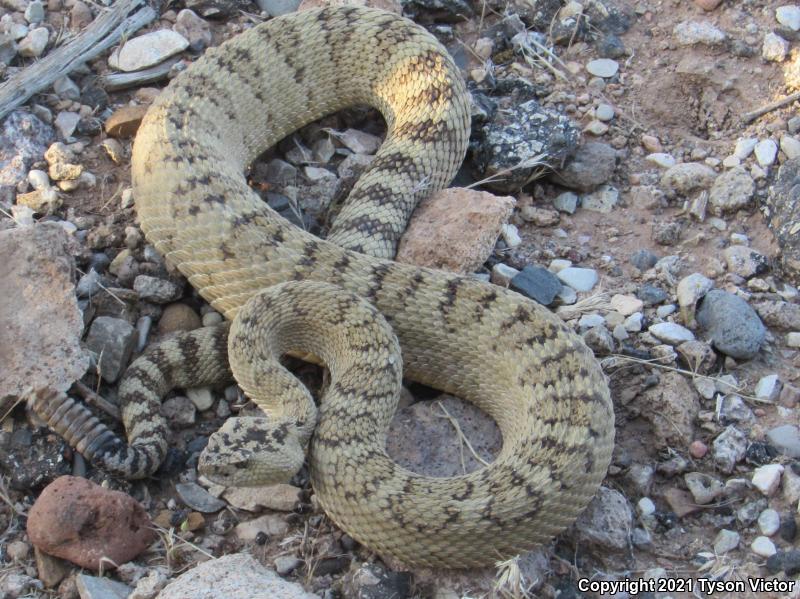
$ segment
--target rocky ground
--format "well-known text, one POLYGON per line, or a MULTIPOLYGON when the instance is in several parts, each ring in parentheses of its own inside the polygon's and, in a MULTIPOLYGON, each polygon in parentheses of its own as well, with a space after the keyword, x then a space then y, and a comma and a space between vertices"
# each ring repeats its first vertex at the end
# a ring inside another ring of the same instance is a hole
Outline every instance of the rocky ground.
MULTIPOLYGON (((750 581, 797 581, 800 571, 796 518, 800 493, 800 305, 797 262, 782 254, 760 206, 796 206, 800 165, 800 119, 792 102, 755 116, 748 114, 800 88, 800 6, 753 0, 604 0, 470 3, 463 0, 413 0, 379 5, 411 16, 442 40, 463 70, 474 100, 471 150, 454 186, 419 207, 397 259, 460 271, 516 290, 556 310, 591 345, 609 378, 616 411, 617 445, 605 485, 577 524, 547 546, 490 570, 474 572, 412 571, 375 555, 332 526, 315 502, 304 471, 286 486, 251 490, 224 489, 198 478, 195 463, 209 436, 227 416, 252 410, 237 388, 180 390, 162 406, 172 427, 171 456, 158 474, 145 482, 121 482, 92 467, 25 409, 24 398, 33 387, 60 390, 91 405, 105 423, 117 428, 116 385, 125 368, 148 344, 173 333, 222 321, 148 244, 136 224, 130 182, 130 148, 138 122, 163 85, 205 50, 272 15, 297 9, 293 0, 178 0, 123 45, 80 66, 0 121, 0 271, 5 289, 0 318, 0 597, 133 597, 250 597, 255 587, 274 597, 578 597, 604 594, 587 582, 656 581, 638 597, 704 597, 712 580, 732 586, 714 596, 800 596, 798 589, 751 590, 750 581), (134 72, 133 83, 119 83, 116 72, 134 72), (146 68, 162 73, 145 82, 138 74, 146 68)), ((355 108, 306 127, 261 158, 248 173, 253 186, 281 215, 322 237, 349 187, 379 146, 385 127, 375 112, 355 108)), ((494 423, 469 405, 409 383, 390 434, 388 452, 411 469, 440 477, 474 469, 502 444, 494 423)), ((6 82, 85 30, 105 8, 82 0, 0 0, 0 77, 6 82)), ((315 390, 321 385, 321 370, 298 362, 292 368, 315 390)), ((603 595, 637 596, 623 588, 603 595)))

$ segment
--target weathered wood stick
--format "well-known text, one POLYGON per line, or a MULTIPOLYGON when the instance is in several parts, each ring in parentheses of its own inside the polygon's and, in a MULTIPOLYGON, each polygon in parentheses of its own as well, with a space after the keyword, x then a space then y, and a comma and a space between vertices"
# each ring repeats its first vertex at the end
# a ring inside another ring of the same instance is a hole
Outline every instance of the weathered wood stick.
POLYGON ((67 75, 78 66, 96 57, 122 39, 154 20, 158 13, 144 0, 118 0, 111 8, 101 14, 81 33, 74 39, 18 73, 0 86, 0 119, 38 92, 48 88, 58 79, 67 75))

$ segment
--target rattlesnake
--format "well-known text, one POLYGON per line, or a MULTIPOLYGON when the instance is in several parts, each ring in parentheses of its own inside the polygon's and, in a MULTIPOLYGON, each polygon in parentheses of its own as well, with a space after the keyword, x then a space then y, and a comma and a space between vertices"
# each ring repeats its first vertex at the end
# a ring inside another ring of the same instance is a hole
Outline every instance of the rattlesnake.
MULTIPOLYGON (((397 241, 419 197, 445 187, 464 157, 469 130, 469 99, 453 61, 434 37, 407 20, 381 10, 348 7, 312 10, 270 20, 207 52, 155 100, 138 131, 132 161, 136 208, 145 236, 217 310, 235 321, 228 345, 240 384, 267 411, 272 424, 232 419, 210 441, 200 469, 218 480, 255 483, 264 475, 252 450, 257 446, 277 455, 287 441, 297 445, 287 460, 295 468, 302 464, 302 443, 315 425, 313 401, 274 360, 286 351, 307 351, 324 360, 333 374, 309 452, 312 485, 321 505, 336 523, 366 546, 415 566, 464 567, 489 564, 546 541, 569 525, 592 498, 609 465, 614 437, 612 404, 602 370, 582 340, 546 309, 516 293, 468 277, 392 262, 397 241), (388 125, 387 138, 337 218, 327 241, 316 239, 279 217, 248 187, 243 171, 256 156, 291 132, 319 117, 355 104, 372 105, 381 111, 388 125), (476 403, 496 421, 503 435, 503 449, 492 464, 468 475, 436 479, 405 471, 385 454, 386 427, 396 404, 401 375, 476 403)), ((88 457, 130 477, 152 473, 164 455, 166 428, 158 413, 158 398, 170 386, 202 385, 230 375, 224 362, 228 326, 204 329, 169 340, 133 363, 120 387, 130 448, 69 400, 51 401, 42 393, 34 407, 88 457)))

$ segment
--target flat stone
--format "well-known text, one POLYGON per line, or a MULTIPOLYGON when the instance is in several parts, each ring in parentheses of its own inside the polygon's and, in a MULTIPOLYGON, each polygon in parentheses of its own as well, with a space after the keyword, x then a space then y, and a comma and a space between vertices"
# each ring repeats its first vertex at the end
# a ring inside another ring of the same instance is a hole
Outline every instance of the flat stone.
POLYGON ((226 507, 226 503, 222 500, 213 496, 196 483, 179 483, 174 486, 181 499, 186 505, 199 512, 204 513, 214 513, 226 507))
POLYGON ((723 44, 727 38, 726 33, 719 29, 709 22, 688 21, 684 21, 673 27, 673 34, 680 45, 692 45, 696 44, 715 45, 723 44))
POLYGON ((396 261, 442 269, 463 274, 475 272, 491 254, 500 234, 502 226, 512 214, 516 200, 509 196, 497 196, 490 193, 459 188, 448 188, 420 202, 399 244, 396 261))
POLYGON ((139 275, 134 279, 133 289, 138 293, 140 298, 144 300, 159 304, 163 304, 172 302, 182 297, 183 289, 171 281, 147 275, 139 275))
POLYGON ((555 275, 546 268, 536 265, 528 265, 515 276, 511 279, 509 287, 513 290, 526 296, 546 306, 551 305, 562 288, 562 284, 555 275))
POLYGON ((569 267, 559 271, 556 275, 561 282, 579 292, 588 292, 598 283, 598 275, 596 270, 587 268, 569 267))
POLYGON ((753 151, 758 142, 758 138, 739 138, 736 143, 733 156, 741 160, 746 159, 753 151))
POLYGON ((254 599, 258 597, 271 597, 283 599, 319 599, 318 595, 306 592, 298 583, 283 580, 278 574, 264 567, 252 555, 245 553, 224 556, 201 563, 183 574, 166 586, 158 595, 156 599, 185 599, 189 597, 201 597, 205 599, 254 599))
POLYGON ((647 330, 658 339, 672 345, 676 345, 688 341, 692 341, 696 338, 691 331, 682 326, 675 323, 665 322, 652 325, 647 330))
POLYGON ((553 205, 556 210, 568 214, 573 214, 576 212, 579 198, 578 195, 573 192, 565 192, 560 194, 555 198, 553 200, 553 205))
POLYGON ((800 430, 796 425, 786 424, 771 428, 766 434, 766 440, 776 449, 782 454, 792 458, 800 458, 800 430))
POLYGON ((235 535, 239 540, 247 542, 253 542, 262 533, 266 535, 270 538, 281 538, 287 534, 289 530, 289 525, 285 517, 277 514, 268 513, 252 520, 248 520, 240 523, 235 527, 235 535))
POLYGON ((730 425, 715 439, 712 445, 714 462, 718 469, 725 473, 731 473, 736 464, 744 458, 747 447, 747 437, 733 425, 730 425))
POLYGON ((586 66, 586 70, 591 74, 598 77, 606 78, 610 78, 617 74, 619 67, 619 63, 614 60, 606 58, 591 60, 586 66))
POLYGON ((162 29, 133 38, 124 43, 121 49, 114 50, 109 57, 109 64, 112 68, 128 72, 141 70, 159 64, 168 58, 185 50, 189 45, 189 41, 177 32, 166 29, 162 29))
POLYGON ((619 199, 619 191, 611 185, 602 185, 596 190, 582 197, 582 208, 602 213, 610 213, 618 203, 619 199))
POLYGON ((754 391, 756 398, 767 401, 775 401, 780 393, 781 387, 780 381, 777 374, 772 374, 761 378, 756 385, 754 391))
POLYGON ((800 141, 795 137, 788 135, 783 135, 780 140, 780 148, 789 160, 800 156, 800 141))
POLYGON ((694 191, 698 190, 709 189, 713 184, 717 176, 715 171, 706 165, 699 163, 680 163, 668 169, 661 177, 661 185, 668 194, 681 196, 685 196, 694 191))
POLYGON ((224 493, 223 498, 232 506, 239 509, 255 512, 265 509, 286 512, 294 511, 300 501, 301 489, 288 484, 276 484, 262 487, 253 487, 247 488, 243 487, 231 488, 224 493))
POLYGON ((644 157, 646 161, 662 168, 668 169, 676 165, 677 161, 671 154, 660 152, 652 153, 644 157))
POLYGON ((127 599, 132 591, 131 587, 123 583, 111 579, 107 577, 97 577, 79 573, 75 580, 77 590, 80 595, 81 599, 127 599))

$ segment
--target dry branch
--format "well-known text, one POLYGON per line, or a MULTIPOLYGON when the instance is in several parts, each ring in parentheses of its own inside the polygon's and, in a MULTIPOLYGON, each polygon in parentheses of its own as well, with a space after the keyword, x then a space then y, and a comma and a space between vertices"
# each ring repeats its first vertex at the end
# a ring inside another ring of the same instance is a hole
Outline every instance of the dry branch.
POLYGON ((67 75, 78 66, 94 58, 132 33, 154 20, 157 16, 156 11, 144 0, 119 0, 110 8, 105 10, 80 34, 68 43, 50 53, 44 58, 24 69, 0 86, 0 119, 38 92, 48 88, 58 79, 67 75))

